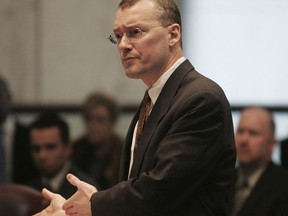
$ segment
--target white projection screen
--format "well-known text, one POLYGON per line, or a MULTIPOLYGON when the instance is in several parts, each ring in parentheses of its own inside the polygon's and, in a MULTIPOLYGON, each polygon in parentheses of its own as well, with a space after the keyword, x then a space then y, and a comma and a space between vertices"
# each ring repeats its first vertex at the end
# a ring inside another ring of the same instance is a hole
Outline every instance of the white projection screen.
POLYGON ((267 106, 288 106, 288 0, 186 0, 182 2, 184 50, 185 56, 190 59, 192 63, 199 72, 211 78, 221 85, 225 92, 232 106, 262 105, 267 106))

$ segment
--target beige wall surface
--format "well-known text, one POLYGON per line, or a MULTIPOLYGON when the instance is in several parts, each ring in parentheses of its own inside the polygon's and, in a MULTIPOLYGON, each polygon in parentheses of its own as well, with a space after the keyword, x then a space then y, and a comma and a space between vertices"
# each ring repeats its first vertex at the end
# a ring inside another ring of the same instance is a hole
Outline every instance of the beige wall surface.
POLYGON ((8 80, 10 84, 12 92, 16 101, 24 101, 28 103, 34 101, 36 97, 35 91, 36 65, 36 46, 35 22, 35 18, 37 10, 37 6, 34 0, 1 0, 0 3, 0 74, 8 80))
POLYGON ((16 104, 51 104, 80 103, 86 95, 93 91, 102 91, 114 96, 122 104, 137 104, 141 99, 146 86, 141 81, 128 79, 123 72, 116 47, 108 42, 107 38, 112 32, 114 15, 119 1, 71 0, 0 0, 0 7, 0 74, 6 78, 10 84, 14 98, 16 104))

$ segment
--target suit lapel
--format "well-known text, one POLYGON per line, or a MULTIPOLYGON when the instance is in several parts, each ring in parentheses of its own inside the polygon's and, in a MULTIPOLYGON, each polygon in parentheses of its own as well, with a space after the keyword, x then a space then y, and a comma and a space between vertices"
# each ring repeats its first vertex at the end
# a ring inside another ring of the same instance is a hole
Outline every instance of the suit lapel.
MULTIPOLYGON (((148 118, 139 141, 137 151, 135 155, 135 159, 132 168, 130 176, 135 177, 139 175, 141 169, 140 168, 146 151, 150 143, 150 141, 157 128, 158 125, 161 120, 166 114, 170 107, 171 102, 179 87, 186 74, 190 71, 194 69, 190 62, 186 60, 177 68, 167 81, 162 90, 148 118)), ((131 127, 130 129, 133 135, 134 126, 132 131, 131 127)))
POLYGON ((272 170, 273 170, 274 164, 270 162, 268 165, 268 166, 261 176, 260 177, 258 181, 252 190, 250 194, 244 202, 242 207, 239 212, 238 215, 241 216, 249 215, 252 209, 259 205, 259 204, 263 198, 262 196, 259 196, 259 194, 269 194, 270 188, 271 187, 267 187, 267 186, 273 177, 273 174, 271 174, 272 170))

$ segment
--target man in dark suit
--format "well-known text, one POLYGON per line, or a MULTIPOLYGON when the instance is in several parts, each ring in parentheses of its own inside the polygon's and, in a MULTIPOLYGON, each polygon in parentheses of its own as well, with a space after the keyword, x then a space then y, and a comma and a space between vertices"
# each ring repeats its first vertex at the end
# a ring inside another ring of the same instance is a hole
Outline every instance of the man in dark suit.
MULTIPOLYGON (((229 103, 220 87, 214 82, 195 71, 194 67, 183 56, 182 49, 180 13, 175 3, 170 0, 147 0, 131 1, 123 0, 117 10, 114 25, 115 40, 111 35, 110 40, 117 45, 127 77, 140 79, 147 85, 148 91, 130 126, 124 145, 120 167, 120 183, 109 189, 98 192, 87 184, 72 175, 68 176, 69 182, 78 187, 78 191, 63 206, 66 214, 85 215, 152 216, 227 216, 229 211, 229 204, 236 159, 234 141, 234 134, 229 103), (91 200, 91 209, 88 205, 91 200)), ((55 196, 50 196, 52 204, 56 201, 55 196)), ((47 213, 43 211, 40 215, 47 213)))
POLYGON ((288 207, 287 203, 288 197, 288 172, 282 168, 272 163, 271 160, 272 151, 275 144, 275 139, 274 135, 275 129, 275 124, 272 115, 268 110, 261 108, 247 108, 242 111, 236 134, 237 157, 239 164, 239 168, 236 177, 233 209, 232 216, 284 216, 288 215, 288 207))
POLYGON ((68 198, 74 194, 78 190, 67 181, 66 176, 68 173, 72 173, 76 175, 82 176, 83 180, 86 181, 95 186, 95 182, 75 167, 69 160, 70 153, 69 128, 66 122, 55 112, 44 112, 38 116, 36 120, 30 125, 30 138, 31 152, 35 163, 39 171, 40 175, 31 180, 28 185, 36 189, 41 190, 45 187, 50 189, 53 192, 58 193, 65 198, 68 198))
POLYGON ((28 133, 27 128, 17 121, 16 117, 12 114, 11 110, 12 100, 12 96, 8 84, 4 78, 0 77, 0 146, 1 150, 0 151, 0 183, 26 183, 28 179, 32 177, 36 174, 36 170, 33 164, 29 149, 28 137, 28 133))
POLYGON ((288 169, 288 138, 285 139, 280 142, 280 155, 281 165, 287 169, 288 169))

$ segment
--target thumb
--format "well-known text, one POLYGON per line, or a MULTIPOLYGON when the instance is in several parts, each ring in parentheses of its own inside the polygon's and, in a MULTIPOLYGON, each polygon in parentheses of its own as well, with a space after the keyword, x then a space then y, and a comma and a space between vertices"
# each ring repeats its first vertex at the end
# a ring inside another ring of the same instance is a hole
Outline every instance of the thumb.
POLYGON ((42 193, 43 197, 51 201, 53 199, 54 193, 53 193, 45 188, 42 190, 42 193))
POLYGON ((70 173, 69 174, 68 173, 66 177, 67 179, 70 183, 71 184, 77 187, 78 189, 78 186, 81 181, 77 177, 70 173))

